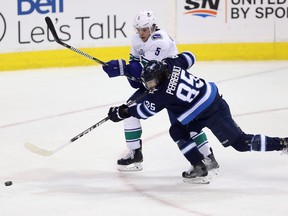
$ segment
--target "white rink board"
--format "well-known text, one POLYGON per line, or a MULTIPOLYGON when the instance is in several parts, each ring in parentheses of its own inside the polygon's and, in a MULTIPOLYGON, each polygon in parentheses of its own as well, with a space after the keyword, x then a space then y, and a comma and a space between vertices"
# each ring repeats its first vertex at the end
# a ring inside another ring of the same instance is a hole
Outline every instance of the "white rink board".
POLYGON ((249 0, 179 0, 125 0, 121 1, 117 0, 96 1, 92 0, 53 0, 49 1, 27 0, 6 1, 0 0, 5 7, 0 8, 0 53, 54 49, 59 49, 48 32, 44 18, 49 15, 52 19, 61 39, 78 47, 129 46, 131 37, 134 32, 133 27, 133 20, 140 9, 153 10, 158 18, 159 26, 165 30, 176 40, 177 44, 212 43, 275 42, 288 42, 288 0, 277 0, 249 1, 256 3, 248 4, 249 0))

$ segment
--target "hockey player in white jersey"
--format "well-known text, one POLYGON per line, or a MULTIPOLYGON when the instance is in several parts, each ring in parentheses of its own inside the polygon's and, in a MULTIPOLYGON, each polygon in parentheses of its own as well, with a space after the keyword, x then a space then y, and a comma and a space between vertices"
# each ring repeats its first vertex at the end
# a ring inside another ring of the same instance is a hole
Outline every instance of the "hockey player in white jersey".
MULTIPOLYGON (((103 70, 107 73, 109 77, 114 77, 124 75, 135 78, 133 80, 129 79, 128 80, 131 86, 138 89, 128 100, 133 100, 144 92, 146 89, 141 82, 141 77, 142 67, 144 67, 149 60, 156 60, 160 61, 165 58, 170 57, 172 58, 178 55, 178 50, 174 41, 166 32, 158 28, 156 18, 152 11, 140 11, 134 21, 134 26, 136 30, 136 34, 132 38, 132 43, 130 53, 129 65, 122 59, 107 61, 107 66, 103 66, 103 70)), ((124 120, 124 129, 126 144, 130 152, 125 156, 117 161, 118 169, 120 171, 138 171, 142 170, 142 166, 141 162, 143 161, 142 148, 142 142, 141 137, 142 133, 142 129, 140 120, 132 116, 124 120)), ((213 154, 211 147, 210 147, 205 133, 202 131, 198 134, 191 134, 195 141, 199 150, 206 159, 208 169, 218 168, 219 166, 213 154)), ((186 58, 185 62, 189 62, 187 69, 193 65, 196 59, 190 52, 185 52, 181 54, 181 58, 186 58)), ((169 115, 171 123, 173 121, 173 116, 169 115)))

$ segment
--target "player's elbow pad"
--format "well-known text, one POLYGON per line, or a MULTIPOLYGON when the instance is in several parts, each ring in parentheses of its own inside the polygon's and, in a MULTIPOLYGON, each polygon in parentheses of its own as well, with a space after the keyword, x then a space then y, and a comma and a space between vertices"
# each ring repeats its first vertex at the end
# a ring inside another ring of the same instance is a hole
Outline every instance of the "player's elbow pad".
POLYGON ((188 69, 192 67, 195 63, 196 61, 196 57, 191 52, 187 51, 183 52, 178 55, 181 60, 183 61, 183 65, 187 66, 184 68, 188 69))

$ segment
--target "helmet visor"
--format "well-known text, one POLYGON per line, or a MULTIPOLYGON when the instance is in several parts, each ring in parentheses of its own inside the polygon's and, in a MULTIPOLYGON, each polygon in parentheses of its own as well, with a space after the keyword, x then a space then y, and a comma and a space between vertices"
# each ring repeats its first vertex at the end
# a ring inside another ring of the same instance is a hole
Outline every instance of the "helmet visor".
POLYGON ((145 81, 147 82, 143 81, 144 83, 144 86, 149 90, 154 90, 156 88, 157 84, 158 84, 157 79, 151 79, 153 80, 145 81))

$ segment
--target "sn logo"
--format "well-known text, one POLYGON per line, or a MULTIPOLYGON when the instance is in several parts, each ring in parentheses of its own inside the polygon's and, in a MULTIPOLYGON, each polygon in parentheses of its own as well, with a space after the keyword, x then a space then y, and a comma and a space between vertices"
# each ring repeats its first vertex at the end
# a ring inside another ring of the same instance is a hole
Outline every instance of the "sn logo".
POLYGON ((216 16, 219 5, 220 0, 186 0, 186 4, 187 4, 184 8, 188 11, 184 13, 186 14, 190 14, 203 17, 212 16, 216 16))
POLYGON ((18 0, 17 6, 18 10, 18 15, 27 15, 32 13, 36 10, 39 14, 56 13, 58 7, 58 12, 63 12, 63 7, 64 9, 63 2, 65 0, 18 0), (57 3, 58 1, 58 5, 57 3))

